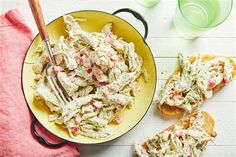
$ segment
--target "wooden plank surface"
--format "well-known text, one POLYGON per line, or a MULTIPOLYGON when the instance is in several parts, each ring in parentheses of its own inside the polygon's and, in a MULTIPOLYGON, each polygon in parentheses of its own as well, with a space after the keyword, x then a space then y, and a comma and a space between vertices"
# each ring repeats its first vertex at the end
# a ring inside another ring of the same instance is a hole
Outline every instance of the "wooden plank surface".
MULTIPOLYGON (((95 145, 93 146, 88 147, 86 146, 80 146, 81 154, 83 154, 82 157, 91 157, 96 156, 107 157, 111 157, 112 154, 112 157, 133 157, 134 155, 132 149, 133 151, 133 147, 131 146, 107 146, 95 145), (94 151, 91 151, 92 150, 94 151), (114 151, 111 151, 112 150, 114 151)), ((210 146, 208 147, 210 148, 203 152, 202 156, 209 157, 224 157, 222 156, 229 157, 235 157, 236 151, 236 147, 234 146, 210 146)))
MULTIPOLYGON (((172 19, 175 13, 177 0, 162 0, 156 7, 149 9, 140 6, 132 0, 41 0, 42 8, 45 15, 46 23, 66 13, 78 10, 99 10, 111 13, 120 8, 131 8, 141 13, 145 18, 149 25, 149 33, 147 41, 153 53, 158 71, 158 81, 157 92, 178 64, 177 54, 182 51, 189 56, 196 55, 199 53, 206 54, 211 54, 231 56, 236 62, 236 10, 234 6, 229 18, 221 25, 207 32, 199 38, 193 41, 183 39, 176 32, 172 24, 172 19)), ((215 130, 219 133, 214 144, 210 143, 207 149, 202 156, 207 157, 236 157, 236 81, 235 79, 210 99, 203 104, 202 109, 211 113, 216 121, 216 126, 215 130)), ((133 156, 132 145, 135 141, 142 141, 169 126, 177 121, 177 119, 169 119, 162 117, 158 110, 156 108, 156 104, 153 103, 143 120, 132 130, 122 137, 110 142, 98 145, 78 145, 82 157, 128 157, 133 156)), ((34 33, 38 32, 29 8, 27 0, 0 0, 0 12, 1 14, 10 9, 17 8, 21 11, 26 21, 32 29, 34 33)), ((123 14, 118 15, 127 20, 143 34, 143 27, 135 18, 130 15, 122 13, 123 14)))

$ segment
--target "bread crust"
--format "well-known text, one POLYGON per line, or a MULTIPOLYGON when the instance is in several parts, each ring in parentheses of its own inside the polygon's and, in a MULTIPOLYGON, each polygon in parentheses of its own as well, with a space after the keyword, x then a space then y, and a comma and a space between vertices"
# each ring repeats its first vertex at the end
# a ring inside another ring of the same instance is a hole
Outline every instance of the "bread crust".
MULTIPOLYGON (((213 117, 207 112, 203 111, 201 111, 202 114, 204 118, 204 123, 202 127, 206 132, 207 133, 209 134, 207 135, 211 135, 214 129, 215 122, 213 117)), ((195 117, 194 113, 191 113, 189 114, 185 117, 179 120, 173 125, 169 127, 166 129, 164 130, 170 131, 174 129, 174 125, 178 125, 183 127, 184 128, 188 128, 190 125, 190 119, 191 117, 195 117)))
MULTIPOLYGON (((179 108, 175 106, 169 106, 169 105, 165 103, 161 105, 159 102, 157 105, 160 111, 164 114, 168 116, 178 116, 182 115, 185 111, 184 109, 179 108)), ((202 55, 202 62, 211 60, 221 56, 204 55, 203 57, 202 55)), ((233 71, 232 74, 234 78, 236 75, 236 65, 232 58, 227 57, 230 61, 231 64, 233 68, 233 71)), ((213 88, 213 94, 217 93, 217 92, 225 86, 225 83, 222 83, 213 88)), ((169 82, 172 76, 182 71, 181 67, 177 67, 171 76, 167 79, 166 84, 169 82)), ((189 59, 190 63, 193 63, 196 59, 198 57, 192 57, 189 59)))

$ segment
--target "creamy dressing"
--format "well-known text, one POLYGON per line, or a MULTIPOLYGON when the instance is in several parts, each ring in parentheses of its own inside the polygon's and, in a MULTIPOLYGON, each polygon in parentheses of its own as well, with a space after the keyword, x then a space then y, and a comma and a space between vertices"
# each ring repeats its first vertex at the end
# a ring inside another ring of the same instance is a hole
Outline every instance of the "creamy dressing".
MULTIPOLYGON (((73 100, 68 103, 64 102, 57 93, 50 79, 48 79, 48 83, 45 78, 44 68, 49 61, 47 56, 45 56, 45 51, 43 47, 39 47, 40 53, 42 50, 42 54, 35 62, 33 67, 34 73, 41 75, 41 79, 38 78, 37 88, 35 92, 35 98, 43 99, 46 103, 51 112, 49 116, 49 121, 53 121, 58 124, 68 129, 70 136, 74 138, 78 135, 81 135, 96 139, 107 138, 112 135, 112 131, 108 125, 116 118, 118 113, 127 106, 134 104, 134 95, 137 91, 137 80, 142 72, 141 68, 143 62, 141 57, 135 52, 135 48, 133 43, 127 43, 112 33, 112 23, 106 24, 100 32, 88 32, 84 31, 72 16, 67 15, 63 17, 67 28, 68 37, 61 36, 52 48, 56 63, 57 64, 51 67, 48 78, 52 78, 56 77, 61 85, 73 100)), ((147 78, 147 73, 145 73, 145 77, 147 78)))
POLYGON ((228 58, 218 57, 211 60, 202 62, 201 60, 201 56, 198 56, 192 65, 187 58, 181 54, 179 54, 179 62, 182 72, 173 75, 167 83, 161 90, 159 94, 160 104, 166 104, 170 106, 175 106, 183 109, 189 112, 191 112, 194 108, 198 108, 199 105, 202 104, 203 100, 212 97, 213 93, 213 89, 218 85, 223 82, 227 82, 232 80, 232 73, 233 69, 228 58))
POLYGON ((175 157, 188 157, 190 156, 195 157, 199 157, 201 153, 205 148, 205 142, 212 141, 212 139, 206 132, 202 127, 204 123, 204 118, 201 112, 199 111, 195 116, 190 118, 194 118, 195 119, 191 122, 190 123, 190 127, 186 128, 181 127, 183 126, 175 125, 171 131, 164 131, 158 134, 152 138, 148 140, 143 144, 135 144, 134 147, 136 153, 138 157, 170 157, 168 156, 175 157))

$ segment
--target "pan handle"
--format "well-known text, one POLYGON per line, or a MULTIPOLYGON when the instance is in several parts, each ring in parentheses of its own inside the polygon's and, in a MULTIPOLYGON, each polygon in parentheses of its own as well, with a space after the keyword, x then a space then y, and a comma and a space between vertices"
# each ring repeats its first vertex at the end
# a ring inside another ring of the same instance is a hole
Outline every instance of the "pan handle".
POLYGON ((132 14, 136 19, 140 20, 143 24, 145 29, 145 33, 143 38, 146 39, 148 34, 148 25, 146 21, 142 15, 135 11, 129 8, 124 8, 120 9, 112 13, 113 15, 117 15, 115 14, 122 12, 127 12, 132 14))
POLYGON ((35 126, 37 121, 38 120, 34 117, 33 117, 31 126, 31 130, 32 134, 36 137, 39 143, 49 148, 59 148, 67 143, 67 141, 63 140, 63 141, 57 144, 54 144, 49 142, 44 138, 40 135, 38 133, 36 130, 35 126))

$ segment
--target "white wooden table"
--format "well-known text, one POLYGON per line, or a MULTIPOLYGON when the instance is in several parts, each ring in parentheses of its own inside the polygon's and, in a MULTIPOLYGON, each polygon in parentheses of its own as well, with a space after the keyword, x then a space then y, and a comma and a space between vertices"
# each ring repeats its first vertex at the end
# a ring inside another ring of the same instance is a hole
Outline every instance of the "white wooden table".
MULTIPOLYGON (((117 9, 129 7, 137 11, 143 15, 149 24, 149 33, 147 41, 152 50, 156 63, 158 71, 158 91, 169 75, 177 65, 177 53, 181 51, 190 56, 200 53, 214 54, 232 56, 236 61, 236 10, 234 6, 230 16, 223 24, 207 32, 206 34, 194 41, 185 40, 180 37, 175 31, 172 24, 172 18, 175 12, 177 0, 162 0, 158 5, 151 9, 148 9, 140 6, 131 0, 41 0, 42 7, 45 14, 45 18, 47 23, 60 16, 66 13, 78 10, 87 10, 89 9, 105 11, 111 13, 117 9)), ((218 133, 215 144, 209 143, 206 151, 204 151, 203 156, 208 157, 218 157, 225 156, 236 157, 236 79, 211 98, 201 107, 210 113, 215 117, 216 125, 215 129, 218 133)), ((139 141, 156 133, 162 130, 176 121, 176 119, 166 119, 162 118, 156 108, 155 104, 152 105, 145 117, 135 128, 125 135, 118 139, 107 143, 95 145, 80 145, 79 147, 82 157, 128 157, 133 156, 133 150, 132 145, 134 141, 139 141)), ((1 14, 10 9, 17 8, 21 11, 24 16, 26 21, 30 26, 35 34, 38 32, 29 7, 26 0, 0 0, 0 12, 1 14)), ((141 24, 134 19, 131 15, 126 15, 122 14, 119 14, 140 30, 140 32, 143 32, 143 28, 141 24)))

